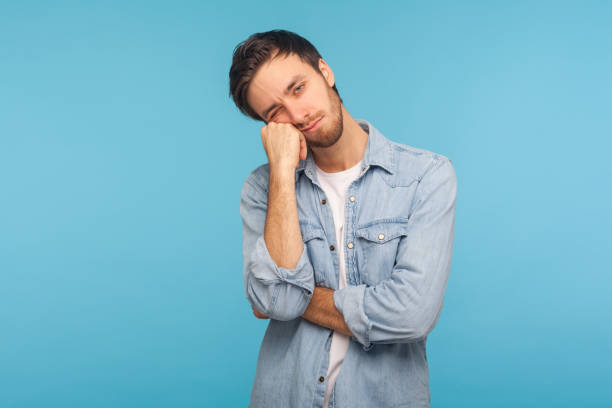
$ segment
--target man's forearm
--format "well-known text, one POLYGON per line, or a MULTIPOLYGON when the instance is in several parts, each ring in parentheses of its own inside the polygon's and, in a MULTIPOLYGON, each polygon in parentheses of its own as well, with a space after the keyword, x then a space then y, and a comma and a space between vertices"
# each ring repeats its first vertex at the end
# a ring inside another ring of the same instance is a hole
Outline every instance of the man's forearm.
POLYGON ((292 269, 296 267, 302 253, 303 243, 299 226, 295 186, 295 172, 271 166, 268 197, 268 206, 264 234, 264 238, 267 250, 277 266, 292 269))
POLYGON ((334 290, 316 285, 309 305, 304 313, 302 317, 307 320, 318 325, 332 329, 346 335, 355 337, 346 324, 343 316, 335 307, 333 299, 334 290))

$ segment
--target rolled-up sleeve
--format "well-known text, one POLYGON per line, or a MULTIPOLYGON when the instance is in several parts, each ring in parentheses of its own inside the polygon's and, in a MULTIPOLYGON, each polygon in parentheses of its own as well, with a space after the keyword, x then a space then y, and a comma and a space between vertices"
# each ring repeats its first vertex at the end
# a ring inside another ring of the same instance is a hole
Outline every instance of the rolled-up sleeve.
POLYGON ((437 156, 429 168, 420 179, 410 213, 406 235, 400 237, 395 264, 390 277, 379 282, 375 286, 359 285, 351 285, 334 292, 334 304, 343 315, 346 323, 366 352, 373 344, 404 343, 419 341, 425 338, 437 323, 442 307, 447 282, 449 276, 454 235, 455 208, 457 189, 456 175, 450 160, 443 156, 437 156))
POLYGON ((264 232, 267 209, 267 182, 258 178, 255 172, 249 175, 245 182, 241 193, 240 214, 242 219, 243 233, 243 274, 245 293, 246 298, 253 307, 270 318, 285 321, 295 319, 303 314, 311 300, 314 288, 314 272, 304 243, 302 253, 295 268, 290 269, 277 266, 268 251, 264 238, 264 232))

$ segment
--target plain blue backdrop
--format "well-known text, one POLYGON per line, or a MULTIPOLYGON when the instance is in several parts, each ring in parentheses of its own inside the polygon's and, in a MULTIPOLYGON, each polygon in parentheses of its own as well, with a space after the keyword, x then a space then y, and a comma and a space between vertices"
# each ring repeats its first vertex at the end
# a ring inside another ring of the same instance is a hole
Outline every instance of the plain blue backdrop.
POLYGON ((369 120, 391 140, 444 154, 452 159, 459 180, 454 255, 442 314, 428 341, 432 407, 612 407, 611 249, 612 3, 603 1, 567 2, 282 2, 2 2, 0 16, 0 407, 247 407, 259 348, 268 321, 255 319, 243 292, 239 194, 248 172, 266 161, 259 133, 262 124, 241 115, 228 96, 228 72, 234 47, 252 33, 279 28, 295 31, 313 42, 335 73, 338 90, 353 117, 369 120))

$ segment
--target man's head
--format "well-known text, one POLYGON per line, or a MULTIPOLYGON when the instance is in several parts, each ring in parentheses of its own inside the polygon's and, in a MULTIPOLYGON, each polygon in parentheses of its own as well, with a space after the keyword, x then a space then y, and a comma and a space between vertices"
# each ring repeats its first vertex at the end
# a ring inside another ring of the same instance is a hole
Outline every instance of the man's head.
POLYGON ((343 131, 342 110, 342 101, 335 85, 333 72, 312 44, 297 34, 283 30, 274 30, 266 32, 254 34, 235 48, 230 73, 230 94, 240 111, 254 119, 266 122, 291 123, 302 131, 309 145, 319 147, 327 147, 333 145, 340 137, 343 131), (310 132, 307 128, 316 123, 316 127, 310 132))

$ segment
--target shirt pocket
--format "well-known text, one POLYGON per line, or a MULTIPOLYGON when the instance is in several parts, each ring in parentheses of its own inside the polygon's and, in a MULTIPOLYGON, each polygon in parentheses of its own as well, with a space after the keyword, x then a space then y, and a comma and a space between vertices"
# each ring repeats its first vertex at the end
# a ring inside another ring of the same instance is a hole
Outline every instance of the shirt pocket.
POLYGON ((381 281, 390 277, 395 264, 398 247, 401 237, 408 235, 408 218, 396 218, 392 219, 382 219, 373 221, 360 225, 355 229, 356 241, 356 267, 362 282, 372 287, 381 281))
MULTIPOLYGON (((311 263, 314 270, 315 284, 319 286, 327 286, 327 282, 329 281, 328 275, 330 264, 333 261, 330 255, 330 250, 327 244, 327 240, 323 229, 319 226, 309 222, 300 221, 300 227, 303 241, 311 263)), ((333 264, 330 265, 333 269, 333 264)))

